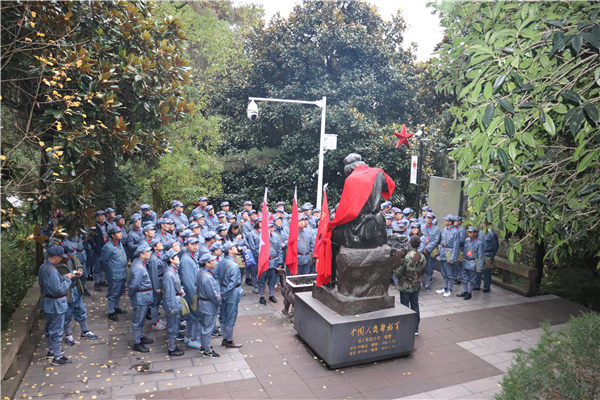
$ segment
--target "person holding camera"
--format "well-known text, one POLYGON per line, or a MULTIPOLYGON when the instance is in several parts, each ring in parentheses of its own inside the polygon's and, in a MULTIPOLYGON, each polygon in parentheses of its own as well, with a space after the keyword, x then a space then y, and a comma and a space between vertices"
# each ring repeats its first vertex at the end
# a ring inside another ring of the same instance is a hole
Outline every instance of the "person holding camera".
POLYGON ((69 273, 73 275, 70 286, 66 291, 68 307, 65 314, 64 327, 65 343, 73 347, 75 343, 70 326, 71 319, 73 318, 80 324, 81 332, 80 339, 96 339, 99 337, 89 329, 87 322, 87 311, 83 299, 83 285, 81 278, 83 275, 83 267, 77 257, 76 243, 69 241, 65 241, 62 245, 64 252, 62 260, 56 267, 63 276, 69 273))
POLYGON ((69 272, 65 276, 61 276, 56 266, 62 259, 64 254, 64 250, 61 246, 52 245, 46 249, 46 262, 39 267, 38 278, 40 289, 42 295, 41 306, 41 310, 45 313, 46 319, 45 333, 47 340, 48 351, 47 358, 52 358, 51 365, 62 365, 73 362, 63 355, 61 348, 61 341, 64 329, 64 319, 68 308, 67 297, 67 291, 72 282, 71 279, 77 275, 69 272))

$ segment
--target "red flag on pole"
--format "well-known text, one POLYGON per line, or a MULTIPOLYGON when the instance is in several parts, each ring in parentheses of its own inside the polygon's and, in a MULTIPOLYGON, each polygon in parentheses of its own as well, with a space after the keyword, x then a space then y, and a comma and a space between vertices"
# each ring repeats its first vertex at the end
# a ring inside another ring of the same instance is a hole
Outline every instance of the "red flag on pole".
POLYGON ((270 244, 268 222, 268 216, 267 196, 268 188, 265 188, 265 191, 262 209, 261 232, 261 236, 259 252, 258 269, 258 277, 260 277, 264 271, 268 270, 269 266, 270 250, 270 244))
POLYGON ((292 275, 296 275, 298 271, 298 254, 297 241, 299 233, 298 209, 297 204, 297 188, 295 188, 290 226, 286 259, 285 263, 288 267, 292 275))
POLYGON ((326 191, 323 189, 323 197, 315 249, 313 255, 316 260, 317 286, 320 286, 329 283, 331 275, 331 262, 332 254, 330 234, 328 231, 329 219, 329 212, 327 200, 326 191))

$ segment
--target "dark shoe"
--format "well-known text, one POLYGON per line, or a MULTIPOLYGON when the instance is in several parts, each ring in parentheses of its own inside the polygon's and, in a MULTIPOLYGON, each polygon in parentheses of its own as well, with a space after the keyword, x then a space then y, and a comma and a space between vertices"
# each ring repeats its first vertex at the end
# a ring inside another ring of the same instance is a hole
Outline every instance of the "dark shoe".
POLYGON ((93 276, 92 275, 88 275, 87 280, 88 281, 93 281, 93 276))
POLYGON ((48 350, 46 357, 48 359, 53 359, 54 357, 54 356, 53 352, 49 351, 48 350))
POLYGON ((154 339, 148 338, 144 336, 141 339, 141 343, 145 345, 146 344, 152 344, 154 343, 154 339))
POLYGON ((489 293, 490 291, 490 289, 487 289, 485 288, 481 291, 484 293, 489 293))
POLYGON ((270 301, 274 303, 277 303, 277 299, 273 296, 270 296, 269 298, 269 302, 270 301))
POLYGON ((91 296, 91 294, 85 287, 83 290, 84 297, 85 296, 89 296, 87 297, 91 296))
POLYGON ((468 300, 472 298, 472 294, 470 293, 468 293, 464 296, 464 300, 468 300))
POLYGON ((115 313, 118 314, 126 314, 126 311, 119 308, 115 308, 115 313))
POLYGON ((468 294, 464 292, 463 292, 461 293, 456 295, 456 297, 464 297, 468 294))
POLYGON ((246 279, 245 282, 246 285, 251 286, 252 286, 252 280, 250 279, 246 279))
POLYGON ((176 338, 177 341, 183 341, 185 337, 184 334, 181 333, 180 332, 176 338))
POLYGON ((215 350, 211 348, 210 352, 205 350, 202 354, 203 356, 209 358, 219 358, 220 356, 220 354, 215 351, 215 350))
POLYGON ((472 289, 478 291, 481 290, 480 288, 476 287, 475 287, 472 289))
POLYGON ((259 300, 259 303, 263 305, 266 305, 266 301, 264 297, 261 296, 259 300))
POLYGON ((102 290, 102 285, 98 283, 97 283, 95 284, 94 285, 94 290, 98 291, 102 290))
POLYGON ((175 350, 168 350, 168 355, 171 356, 180 356, 184 354, 184 351, 181 350, 176 347, 175 350))
POLYGON ((242 346, 241 344, 237 344, 232 341, 224 340, 223 339, 222 346, 223 346, 227 348, 241 348, 242 346))
POLYGON ((113 321, 117 321, 119 320, 117 315, 115 314, 117 313, 109 313, 108 315, 108 319, 109 319, 113 321))
POLYGON ((135 351, 136 351, 140 352, 145 353, 149 352, 149 349, 142 343, 137 343, 139 344, 134 344, 133 349, 135 351))
POLYGON ((64 340, 67 345, 72 346, 76 343, 72 335, 66 335, 64 340))
POLYGON ((217 337, 222 336, 222 334, 220 328, 221 327, 216 327, 213 331, 211 335, 213 336, 211 337, 217 337))
POLYGON ((148 309, 148 313, 147 311, 145 318, 147 320, 151 320, 152 318, 151 313, 148 309))
POLYGON ((71 360, 66 357, 62 356, 59 358, 53 358, 51 362, 51 364, 56 366, 63 365, 70 363, 72 363, 72 360, 71 360))
POLYGON ((454 285, 459 285, 463 282, 459 279, 455 279, 454 281, 454 285))

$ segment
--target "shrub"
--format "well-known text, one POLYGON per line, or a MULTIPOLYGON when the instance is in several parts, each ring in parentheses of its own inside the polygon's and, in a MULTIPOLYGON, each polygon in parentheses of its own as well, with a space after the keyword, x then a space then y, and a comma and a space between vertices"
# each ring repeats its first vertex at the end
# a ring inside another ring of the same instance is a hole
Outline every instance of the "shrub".
POLYGON ((555 332, 551 331, 547 323, 543 326, 545 331, 540 340, 539 344, 528 351, 517 354, 515 362, 509 369, 502 382, 502 391, 494 398, 498 400, 519 399, 571 399, 576 400, 600 398, 600 314, 589 312, 576 317, 572 317, 567 326, 555 332))
POLYGON ((7 230, 2 233, 1 244, 1 313, 2 329, 6 327, 9 320, 31 286, 36 279, 37 265, 35 265, 35 241, 26 240, 27 235, 33 231, 32 226, 22 225, 17 222, 7 230))

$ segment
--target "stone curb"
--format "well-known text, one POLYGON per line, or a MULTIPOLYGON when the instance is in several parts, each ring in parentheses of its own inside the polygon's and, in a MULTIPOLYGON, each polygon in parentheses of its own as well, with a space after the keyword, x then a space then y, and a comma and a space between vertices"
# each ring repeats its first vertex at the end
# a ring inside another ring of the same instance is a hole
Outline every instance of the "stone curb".
POLYGON ((1 358, 2 365, 1 369, 2 373, 2 394, 3 398, 6 396, 12 398, 18 389, 18 385, 13 385, 8 381, 19 382, 24 375, 30 362, 38 340, 31 337, 31 333, 38 321, 40 315, 39 302, 41 294, 37 279, 28 291, 9 321, 7 329, 2 333, 1 358), (33 340, 33 346, 26 345, 32 341, 33 340))

